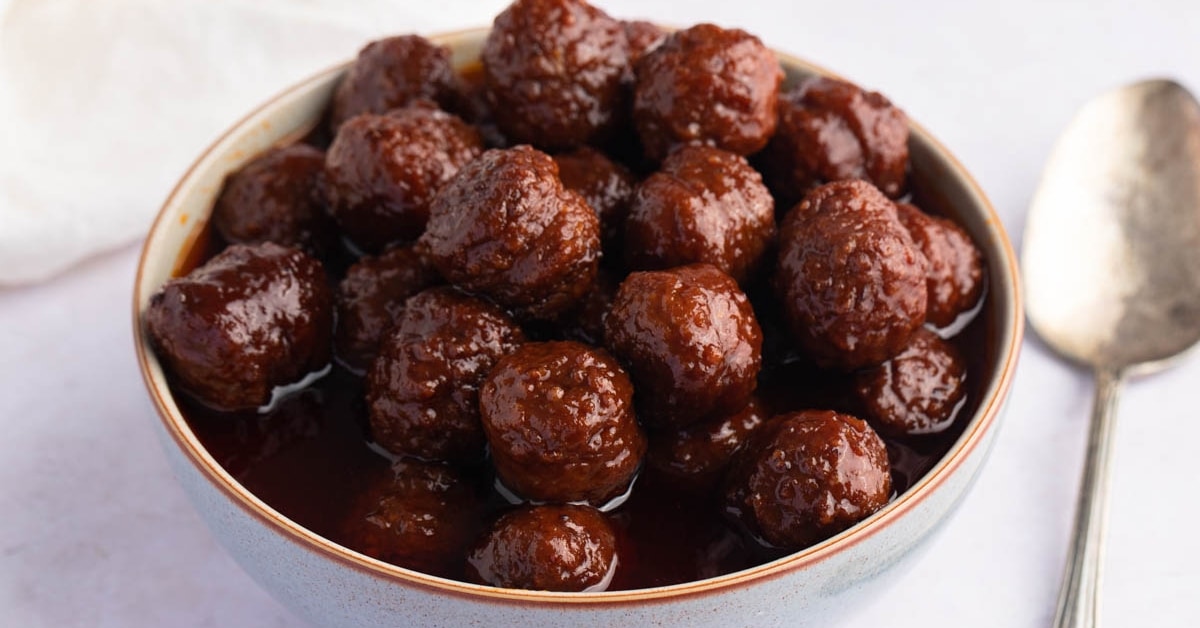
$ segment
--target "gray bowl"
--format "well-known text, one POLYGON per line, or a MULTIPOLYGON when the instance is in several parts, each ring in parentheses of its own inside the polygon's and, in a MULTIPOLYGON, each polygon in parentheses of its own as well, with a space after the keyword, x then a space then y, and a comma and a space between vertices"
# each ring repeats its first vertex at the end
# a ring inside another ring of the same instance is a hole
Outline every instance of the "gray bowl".
MULTIPOLYGON (((986 333, 991 350, 981 402, 958 441, 926 476, 875 515, 824 542, 772 562, 727 575, 689 583, 641 590, 588 593, 560 593, 490 588, 431 576, 382 562, 333 543, 288 519, 243 487, 213 459, 190 428, 176 404, 141 321, 150 296, 183 265, 185 254, 206 229, 210 211, 225 176, 268 147, 300 137, 316 125, 348 63, 322 72, 279 94, 234 125, 199 157, 166 200, 145 241, 136 278, 133 315, 136 349, 147 388, 160 415, 159 434, 175 474, 219 541, 254 579, 295 612, 321 626, 484 625, 558 626, 563 625, 803 625, 820 616, 807 612, 840 604, 923 542, 962 499, 989 451, 1014 372, 1023 329, 1016 258, 999 219, 977 184, 955 158, 919 125, 913 124, 910 143, 912 171, 941 202, 956 209, 956 218, 980 246, 987 260, 992 324, 986 333)), ((451 47, 458 66, 476 63, 487 29, 475 29, 431 38, 451 47)), ((799 59, 779 54, 789 80, 828 72, 799 59)))

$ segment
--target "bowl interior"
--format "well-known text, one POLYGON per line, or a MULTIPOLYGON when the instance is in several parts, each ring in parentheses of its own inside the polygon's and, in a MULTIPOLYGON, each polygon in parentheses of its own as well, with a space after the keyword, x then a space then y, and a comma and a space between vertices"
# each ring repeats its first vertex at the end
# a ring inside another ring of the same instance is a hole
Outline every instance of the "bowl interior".
MULTIPOLYGON (((462 594, 505 597, 520 600, 548 600, 578 602, 639 599, 684 594, 729 586, 803 567, 887 526, 950 475, 993 426, 1010 383, 1023 330, 1014 253, 998 218, 984 194, 959 162, 918 124, 911 123, 910 154, 913 176, 933 184, 925 186, 939 206, 952 208, 955 220, 969 232, 986 257, 991 325, 987 330, 986 383, 982 388, 983 400, 948 453, 920 480, 875 515, 826 541, 772 562, 711 579, 653 589, 575 594, 499 590, 425 575, 360 555, 317 535, 283 516, 243 487, 206 451, 183 417, 169 389, 162 368, 151 349, 141 319, 152 293, 189 262, 185 252, 196 249, 207 230, 209 213, 226 175, 269 147, 298 138, 317 124, 347 63, 325 70, 280 94, 242 119, 208 148, 181 179, 164 204, 151 229, 141 254, 134 291, 134 324, 136 349, 143 375, 169 436, 206 477, 246 512, 313 549, 393 579, 462 594)), ((460 68, 477 62, 487 29, 475 29, 431 38, 452 48, 454 63, 460 68)), ((798 58, 780 54, 789 84, 813 74, 833 74, 798 58)))

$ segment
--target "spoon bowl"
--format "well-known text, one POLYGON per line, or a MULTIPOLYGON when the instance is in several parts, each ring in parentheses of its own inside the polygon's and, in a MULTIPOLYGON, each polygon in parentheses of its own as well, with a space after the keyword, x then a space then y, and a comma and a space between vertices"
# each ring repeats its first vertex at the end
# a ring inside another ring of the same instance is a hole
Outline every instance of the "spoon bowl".
POLYGON ((1105 94, 1087 104, 1066 129, 1051 155, 1028 215, 1022 264, 1029 320, 1040 337, 1059 354, 1096 371, 1096 397, 1071 549, 1056 614, 1055 628, 1083 628, 1096 626, 1113 427, 1119 389, 1125 377, 1165 367, 1200 341, 1200 103, 1183 87, 1170 80, 1148 80, 1105 94))
POLYGON ((1024 242, 1023 265, 1029 319, 1039 336, 1054 350, 1080 364, 1095 368, 1148 371, 1165 363, 1200 341, 1200 106, 1186 89, 1169 80, 1148 80, 1105 94, 1085 106, 1062 135, 1049 161, 1030 210, 1024 242))

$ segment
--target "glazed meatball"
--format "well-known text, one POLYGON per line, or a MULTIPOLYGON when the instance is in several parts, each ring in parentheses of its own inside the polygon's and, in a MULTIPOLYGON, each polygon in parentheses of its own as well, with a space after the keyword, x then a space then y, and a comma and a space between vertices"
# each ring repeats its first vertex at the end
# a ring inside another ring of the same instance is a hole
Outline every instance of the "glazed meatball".
POLYGON ((771 419, 739 455, 730 471, 724 496, 727 516, 770 544, 780 548, 800 549, 829 537, 866 518, 884 506, 890 498, 891 481, 888 457, 884 443, 866 423, 854 417, 830 411, 806 410, 771 419))
POLYGON ((337 315, 335 338, 335 352, 340 362, 355 373, 363 373, 374 358, 385 335, 399 319, 407 299, 426 288, 438 283, 439 279, 426 260, 409 245, 391 249, 376 257, 365 256, 351 266, 338 286, 336 297, 337 315))
POLYGON ((780 247, 775 285, 793 336, 813 360, 823 367, 850 370, 878 364, 901 351, 924 321, 926 308, 926 261, 897 217, 894 204, 870 184, 861 180, 829 183, 812 191, 785 216, 780 228, 780 247))
POLYGON ((518 496, 537 502, 587 502, 600 507, 626 491, 635 477, 647 445, 633 411, 633 388, 626 373, 607 352, 575 342, 526 343, 512 353, 498 360, 480 389, 479 407, 493 462, 499 479, 518 496))
POLYGON ((981 255, 969 236, 962 228, 947 219, 930 216, 909 203, 897 203, 899 218, 928 262, 927 290, 928 296, 926 320, 939 328, 953 324, 960 314, 971 309, 980 299, 983 289, 983 271, 981 255))
POLYGON ((635 386, 639 418, 651 425, 677 429, 704 419, 733 413, 745 406, 754 389, 761 364, 762 335, 749 301, 733 279, 710 264, 696 264, 667 270, 631 273, 621 285, 605 322, 607 347, 628 367, 635 386))
POLYGON ((661 269, 699 262, 710 263, 744 284, 760 264, 775 234, 774 203, 759 174, 739 155, 707 146, 685 146, 673 152, 664 162, 661 171, 650 176, 636 190, 625 226, 625 247, 627 264, 633 269, 661 269))
POLYGON ((865 410, 865 416, 885 432, 898 435, 915 435, 939 433, 951 425, 966 395, 965 383, 966 369, 962 357, 954 347, 929 330, 921 329, 914 336, 906 348, 899 354, 881 365, 855 374, 855 390, 865 410))
POLYGON ((182 278, 171 279, 151 298, 144 318, 157 354, 180 387, 208 405, 223 410, 249 409, 269 403, 275 387, 295 383, 307 374, 324 368, 330 360, 333 325, 333 299, 321 264, 300 250, 266 242, 253 245, 234 244, 182 278))
POLYGON ((761 160, 769 184, 783 202, 790 204, 802 198, 808 190, 822 183, 840 180, 862 179, 870 182, 892 199, 905 193, 908 167, 908 124, 905 114, 879 93, 865 91, 853 84, 827 77, 814 77, 782 95, 779 104, 779 126, 761 160))
POLYGON ((517 142, 534 144, 549 149, 568 148, 595 140, 610 130, 619 107, 623 104, 622 78, 628 67, 628 46, 622 24, 582 0, 517 0, 496 18, 484 46, 481 57, 485 78, 497 123, 507 137, 517 142))
POLYGON ((581 147, 573 151, 553 156, 559 170, 559 177, 565 187, 580 194, 597 214, 600 222, 602 243, 605 249, 613 250, 617 247, 629 207, 629 202, 637 182, 633 175, 623 166, 613 162, 601 152, 589 147, 581 147))
POLYGON ((757 38, 739 29, 725 29, 709 24, 702 24, 670 34, 662 44, 644 56, 637 66, 633 116, 639 135, 648 155, 655 159, 663 159, 674 145, 698 142, 743 155, 755 153, 766 145, 777 125, 777 100, 783 72, 774 53, 757 38))
POLYGON ((467 462, 478 460, 484 453, 485 437, 478 413, 478 387, 497 359, 515 349, 525 339, 522 330, 499 308, 447 287, 429 289, 412 297, 406 302, 403 314, 372 364, 367 379, 367 400, 371 431, 377 443, 395 454, 414 456, 428 460, 467 462))
POLYGON ((449 48, 437 45, 416 34, 391 37, 371 42, 359 52, 358 57, 336 89, 333 97, 330 124, 335 131, 346 120, 363 113, 382 114, 392 109, 399 108, 421 99, 432 101, 447 109, 455 109, 459 87, 451 61, 451 52, 449 48))
POLYGON ((672 478, 677 486, 696 492, 706 492, 718 484, 735 453, 769 417, 765 405, 753 395, 744 408, 731 414, 715 418, 677 430, 664 432, 652 435, 647 461, 656 470, 672 478))
POLYGON ((298 248, 318 257, 333 248, 337 233, 323 206, 321 181, 325 160, 324 152, 307 145, 296 144, 269 150, 229 176, 213 209, 212 219, 215 228, 225 242, 250 244, 267 241, 298 248))
POLYGON ((469 553, 467 564, 468 579, 477 583, 506 588, 555 591, 603 591, 607 588, 617 567, 616 535, 603 514, 591 507, 576 505, 542 505, 517 509, 501 516, 469 553))
POLYGON ((450 282, 485 296, 529 319, 550 319, 571 307, 590 288, 596 274, 600 249, 598 217, 581 196, 563 187, 556 164, 548 155, 525 145, 508 149, 491 149, 462 169, 443 189, 432 203, 429 224, 421 241, 437 270, 450 282))
POLYGON ((435 108, 430 103, 419 103, 382 115, 362 114, 343 123, 325 158, 326 192, 330 211, 344 233, 356 244, 369 252, 378 251, 391 242, 415 239, 422 233, 429 216, 429 206, 436 192, 465 164, 476 158, 482 151, 482 141, 477 131, 458 118, 435 108))
POLYGON ((366 489, 355 497, 338 530, 338 541, 359 552, 399 566, 443 577, 460 577, 467 549, 484 527, 481 522, 484 501, 478 488, 464 475, 444 464, 402 458, 386 470, 371 476, 366 489))

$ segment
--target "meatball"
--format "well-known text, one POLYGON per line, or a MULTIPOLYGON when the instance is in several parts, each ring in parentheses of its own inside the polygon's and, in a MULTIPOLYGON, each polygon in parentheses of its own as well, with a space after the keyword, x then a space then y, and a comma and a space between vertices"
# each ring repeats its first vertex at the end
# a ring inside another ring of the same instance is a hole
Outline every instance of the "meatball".
POLYGON ((625 248, 627 263, 631 269, 661 269, 699 262, 709 262, 743 284, 759 266, 776 231, 773 200, 759 174, 739 155, 707 146, 685 146, 673 152, 664 162, 661 171, 650 176, 636 190, 625 226, 625 248))
POLYGON ((613 250, 617 248, 628 211, 630 200, 637 182, 633 175, 623 166, 613 162, 601 152, 589 147, 581 147, 571 152, 553 156, 559 170, 559 177, 565 187, 580 194, 597 214, 600 222, 602 243, 605 249, 613 250))
POLYGON ((537 590, 582 592, 607 590, 618 563, 615 533, 603 514, 591 507, 578 505, 542 505, 519 508, 500 517, 469 553, 467 561, 467 576, 470 581, 498 587, 537 590))
POLYGON ((429 289, 410 298, 406 303, 402 315, 372 364, 367 377, 367 404, 371 429, 376 442, 394 454, 414 456, 428 460, 467 462, 478 460, 484 453, 485 437, 478 413, 478 387, 497 359, 515 349, 525 339, 522 330, 499 308, 447 287, 429 289))
POLYGON ((300 250, 267 242, 251 245, 234 244, 182 278, 171 279, 151 298, 144 318, 156 352, 179 386, 208 405, 224 411, 260 407, 270 402, 274 388, 298 381, 308 373, 324 368, 330 360, 333 325, 333 298, 321 264, 300 250))
POLYGON ((647 460, 654 469, 672 478, 677 486, 697 492, 705 492, 717 485, 735 453, 768 418, 766 406, 756 397, 751 397, 750 401, 739 411, 676 430, 652 435, 647 460))
POLYGON ((391 37, 371 42, 360 51, 356 60, 338 86, 333 96, 330 124, 335 131, 346 120, 363 113, 382 114, 392 109, 402 107, 420 99, 436 102, 445 109, 454 109, 457 103, 459 88, 455 72, 452 66, 450 49, 433 43, 417 34, 391 37))
POLYGON ((212 220, 217 231, 225 242, 250 244, 267 241, 298 248, 318 257, 332 249, 336 238, 334 227, 324 209, 321 187, 325 157, 322 151, 303 143, 272 149, 251 161, 228 177, 213 209, 212 220))
POLYGON ((485 78, 497 123, 504 134, 514 142, 534 144, 549 149, 562 149, 594 141, 610 130, 617 112, 623 104, 622 78, 628 67, 628 46, 622 24, 582 0, 517 0, 496 18, 481 53, 485 78))
POLYGON ((848 371, 880 363, 901 351, 924 321, 926 308, 926 261, 898 219, 894 204, 873 186, 865 181, 840 181, 816 188, 786 215, 781 225, 776 285, 783 312, 798 343, 818 365, 848 371))
POLYGON ((507 149, 491 149, 462 169, 442 190, 431 205, 429 224, 421 241, 438 271, 450 282, 487 297, 527 318, 548 320, 570 308, 592 285, 597 269, 600 250, 598 217, 581 196, 563 187, 553 158, 526 145, 507 149))
POLYGON ((436 192, 465 164, 482 153, 482 141, 477 131, 458 118, 435 108, 428 103, 420 103, 381 115, 362 114, 349 120, 341 126, 326 156, 325 169, 329 209, 344 233, 357 245, 370 252, 377 251, 392 242, 415 239, 422 233, 429 216, 429 206, 436 192))
POLYGON ((364 257, 350 267, 338 287, 336 296, 337 318, 335 337, 335 350, 339 361, 352 371, 361 373, 367 369, 374 358, 385 335, 399 319, 408 298, 437 283, 439 279, 427 262, 410 245, 392 248, 377 257, 364 257))
POLYGON ((983 271, 981 255, 968 234, 960 227, 949 220, 930 216, 909 203, 897 203, 898 217, 928 262, 927 290, 928 298, 926 320, 938 327, 946 327, 954 323, 959 314, 971 309, 980 299, 983 289, 983 271))
POLYGON ((757 38, 739 29, 725 29, 709 24, 701 24, 669 35, 662 44, 642 57, 637 67, 633 109, 634 121, 647 154, 654 159, 662 159, 674 145, 697 142, 710 145, 742 155, 754 154, 766 145, 777 125, 777 100, 783 72, 774 53, 757 38))
POLYGON ((906 348, 896 356, 881 365, 858 372, 855 376, 855 390, 869 420, 885 432, 898 435, 916 435, 938 433, 951 426, 966 396, 965 380, 967 371, 962 358, 954 347, 929 330, 921 329, 914 336, 906 348))
POLYGON ((840 180, 862 179, 871 182, 890 198, 897 198, 905 192, 908 167, 908 124, 905 114, 880 93, 864 91, 856 85, 832 78, 814 77, 782 95, 779 104, 779 126, 761 160, 768 183, 782 200, 790 204, 802 198, 808 190, 822 183, 840 180))
POLYGON ((761 365, 762 335, 749 301, 733 279, 710 264, 696 264, 667 270, 631 273, 621 285, 605 322, 607 347, 627 366, 634 382, 639 416, 648 425, 676 428, 741 410, 754 390, 761 365))
POLYGON ((478 488, 465 476, 446 465, 403 457, 389 468, 371 476, 365 490, 355 496, 338 529, 339 542, 359 552, 399 566, 443 577, 460 577, 468 548, 481 531, 484 501, 478 488))
POLYGON ((890 498, 891 480, 886 448, 879 436, 864 422, 851 416, 829 411, 807 410, 788 414, 770 420, 739 455, 730 471, 724 494, 726 515, 770 544, 780 548, 799 549, 823 540, 866 518, 884 506, 890 498))
POLYGON ((599 507, 626 491, 635 477, 646 449, 646 441, 639 428, 633 411, 633 386, 619 364, 605 351, 574 342, 527 343, 497 361, 480 389, 479 408, 498 478, 520 497, 537 502, 589 502, 599 507))

